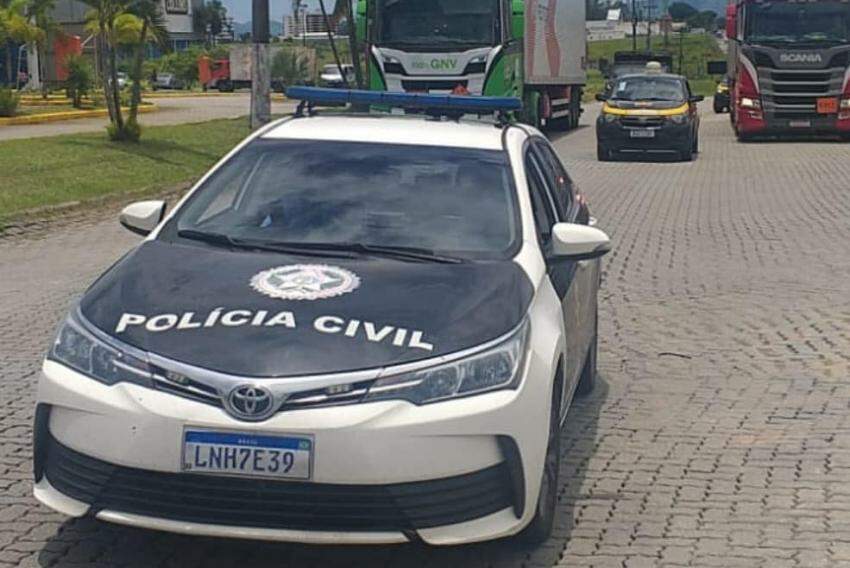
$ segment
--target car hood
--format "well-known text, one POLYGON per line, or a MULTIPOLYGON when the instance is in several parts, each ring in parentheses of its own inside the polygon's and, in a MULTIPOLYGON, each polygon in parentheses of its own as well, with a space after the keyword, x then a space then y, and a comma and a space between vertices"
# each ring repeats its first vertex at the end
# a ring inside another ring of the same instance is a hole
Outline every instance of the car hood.
POLYGON ((359 370, 417 361, 473 347, 503 335, 519 324, 527 311, 534 288, 522 269, 512 261, 472 262, 457 264, 422 263, 364 256, 355 258, 316 258, 149 241, 128 254, 97 281, 80 301, 82 317, 100 330, 134 347, 188 364, 244 377, 286 377, 359 370))

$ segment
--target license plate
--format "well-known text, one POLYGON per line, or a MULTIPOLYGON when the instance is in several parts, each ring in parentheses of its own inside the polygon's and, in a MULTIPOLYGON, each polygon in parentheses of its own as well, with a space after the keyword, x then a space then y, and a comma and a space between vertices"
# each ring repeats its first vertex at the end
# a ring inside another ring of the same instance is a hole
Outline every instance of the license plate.
POLYGON ((649 129, 644 129, 642 130, 630 130, 630 138, 655 138, 655 130, 649 129))
POLYGON ((833 114, 837 113, 839 108, 838 99, 833 97, 827 98, 821 98, 817 99, 817 112, 820 114, 833 114))
POLYGON ((811 121, 805 120, 792 120, 794 121, 789 121, 789 126, 792 128, 809 128, 811 125, 811 121))
POLYGON ((313 439, 304 437, 284 437, 233 432, 219 432, 203 430, 185 430, 183 439, 182 466, 183 471, 197 473, 308 480, 312 475, 313 439))

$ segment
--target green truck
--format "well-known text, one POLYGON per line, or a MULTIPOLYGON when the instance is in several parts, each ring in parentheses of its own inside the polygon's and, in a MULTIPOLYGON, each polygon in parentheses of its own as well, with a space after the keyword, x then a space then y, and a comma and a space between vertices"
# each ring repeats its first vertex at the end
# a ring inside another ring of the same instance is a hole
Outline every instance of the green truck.
POLYGON ((357 32, 360 45, 365 45, 368 85, 370 89, 398 92, 420 92, 519 97, 524 103, 523 120, 535 126, 562 129, 575 128, 579 123, 583 87, 586 83, 586 9, 584 0, 357 0, 357 32))

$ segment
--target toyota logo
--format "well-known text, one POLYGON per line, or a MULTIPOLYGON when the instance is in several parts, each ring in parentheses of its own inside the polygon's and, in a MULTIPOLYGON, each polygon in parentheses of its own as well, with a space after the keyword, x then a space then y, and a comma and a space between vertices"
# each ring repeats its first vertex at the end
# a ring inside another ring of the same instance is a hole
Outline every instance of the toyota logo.
POLYGON ((275 411, 273 395, 266 388, 250 385, 242 385, 232 390, 227 397, 225 401, 225 405, 226 409, 230 414, 239 419, 249 421, 257 421, 262 420, 270 416, 275 411))

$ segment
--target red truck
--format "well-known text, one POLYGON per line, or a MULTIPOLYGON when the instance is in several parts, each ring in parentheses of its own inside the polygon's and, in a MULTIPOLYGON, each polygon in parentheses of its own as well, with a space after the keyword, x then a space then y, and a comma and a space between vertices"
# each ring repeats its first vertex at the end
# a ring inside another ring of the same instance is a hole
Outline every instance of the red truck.
POLYGON ((779 136, 791 134, 831 134, 850 141, 850 4, 845 0, 732 0, 726 11, 726 33, 729 45, 727 68, 730 83, 732 124, 738 138, 744 140, 759 136, 779 136))

